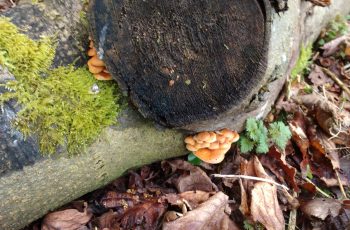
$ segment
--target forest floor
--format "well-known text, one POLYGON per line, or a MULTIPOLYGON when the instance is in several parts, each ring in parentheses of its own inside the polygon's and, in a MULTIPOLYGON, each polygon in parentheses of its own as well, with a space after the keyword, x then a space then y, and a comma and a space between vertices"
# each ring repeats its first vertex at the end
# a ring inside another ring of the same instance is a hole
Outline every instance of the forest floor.
POLYGON ((349 188, 350 172, 350 89, 350 39, 349 22, 340 19, 330 24, 322 33, 313 46, 303 48, 299 60, 287 81, 284 89, 271 112, 263 122, 256 121, 256 131, 248 126, 243 134, 248 142, 233 145, 223 162, 214 165, 202 162, 193 156, 165 160, 131 171, 104 187, 88 194, 47 215, 43 218, 33 223, 25 229, 98 229, 108 230, 127 229, 264 229, 350 229, 350 192, 349 188), (286 141, 285 145, 274 144, 271 140, 266 139, 267 151, 260 151, 255 147, 254 132, 266 133, 269 126, 275 122, 281 122, 290 130, 285 135, 286 141))

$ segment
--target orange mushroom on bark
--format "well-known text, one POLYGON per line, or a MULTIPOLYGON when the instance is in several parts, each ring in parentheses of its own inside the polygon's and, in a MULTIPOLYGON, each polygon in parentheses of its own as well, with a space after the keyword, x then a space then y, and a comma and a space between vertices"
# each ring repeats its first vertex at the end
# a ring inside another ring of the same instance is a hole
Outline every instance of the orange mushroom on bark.
POLYGON ((216 132, 202 132, 197 134, 193 136, 189 136, 185 138, 186 147, 188 150, 193 152, 193 154, 203 161, 208 163, 215 164, 220 163, 224 159, 225 155, 231 147, 231 144, 239 140, 239 134, 236 132, 228 129, 224 129, 216 132))
POLYGON ((92 73, 97 80, 112 80, 112 76, 111 75, 106 68, 105 64, 98 56, 98 54, 95 48, 92 40, 90 39, 89 49, 87 53, 90 58, 87 64, 88 66, 89 71, 92 73))

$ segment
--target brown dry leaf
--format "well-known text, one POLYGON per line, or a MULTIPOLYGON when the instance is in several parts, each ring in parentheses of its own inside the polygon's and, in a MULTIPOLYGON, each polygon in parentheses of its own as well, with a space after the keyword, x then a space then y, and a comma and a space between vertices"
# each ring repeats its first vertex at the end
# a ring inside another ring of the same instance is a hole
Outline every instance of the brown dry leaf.
POLYGON ((183 203, 185 200, 189 206, 190 204, 190 209, 194 209, 200 204, 208 200, 210 196, 211 193, 202 191, 189 191, 179 194, 167 194, 162 198, 172 205, 176 205, 183 204, 183 203))
POLYGON ((163 230, 194 230, 192 229, 201 230, 237 230, 239 229, 233 221, 229 217, 225 212, 228 202, 228 196, 221 192, 218 192, 207 201, 203 203, 196 209, 192 211, 188 212, 182 217, 174 221, 170 222, 163 222, 163 230))
POLYGON ((187 191, 194 191, 198 190, 210 192, 214 191, 218 191, 217 187, 211 180, 203 170, 198 167, 194 166, 187 162, 182 160, 175 160, 171 161, 163 161, 162 166, 163 170, 167 172, 170 168, 173 175, 166 181, 175 186, 180 193, 187 191))
POLYGON ((120 226, 124 229, 138 229, 138 227, 142 227, 142 229, 156 229, 156 228, 159 223, 160 218, 162 217, 166 210, 166 206, 164 203, 160 203, 156 201, 148 201, 141 204, 139 204, 131 208, 127 209, 122 218, 121 217, 120 226))
POLYGON ((1 12, 5 12, 7 11, 11 8, 15 7, 18 1, 19 0, 0 0, 0 14, 1 12))
MULTIPOLYGON (((277 199, 277 190, 276 186, 266 182, 256 182, 252 191, 251 192, 251 203, 250 207, 251 215, 254 221, 257 221, 264 225, 268 230, 275 230, 284 229, 285 224, 283 214, 277 199)), ((257 176, 262 178, 271 179, 266 173, 262 165, 256 155, 253 160, 255 172, 257 176)))
POLYGON ((253 220, 259 222, 265 226, 267 230, 280 230, 284 229, 285 224, 283 214, 281 209, 278 203, 277 196, 277 191, 276 186, 265 182, 257 182, 254 186, 251 196, 252 196, 251 207, 251 213, 253 220))
POLYGON ((309 201, 305 203, 302 203, 301 207, 301 211, 308 216, 311 217, 311 216, 319 218, 323 220, 325 220, 327 216, 332 215, 330 216, 334 217, 338 216, 342 208, 342 204, 338 201, 334 199, 320 198, 316 198, 314 199, 309 201))
POLYGON ((310 73, 308 77, 313 84, 313 85, 317 86, 321 86, 327 84, 327 83, 332 84, 333 84, 333 80, 326 75, 318 65, 315 65, 311 72, 310 73))
POLYGON ((99 229, 117 230, 119 230, 120 229, 119 224, 120 226, 118 219, 119 221, 120 216, 119 214, 110 209, 109 212, 104 213, 103 215, 98 218, 98 225, 99 229))
POLYGON ((306 121, 304 115, 300 112, 296 112, 292 121, 289 122, 289 126, 292 133, 292 138, 293 142, 295 142, 299 148, 301 153, 302 153, 302 160, 300 164, 301 172, 304 177, 307 175, 307 166, 309 163, 309 156, 308 152, 309 146, 309 141, 306 135, 306 121))
POLYGON ((84 212, 79 212, 78 210, 74 209, 65 209, 67 210, 59 211, 47 214, 43 220, 41 229, 44 230, 55 230, 59 229, 70 230, 75 230, 84 228, 85 224, 91 219, 92 215, 92 214, 87 211, 87 209, 84 210, 84 212))
POLYGON ((341 44, 348 39, 348 36, 346 35, 344 35, 339 37, 335 39, 334 39, 327 43, 322 46, 321 49, 325 50, 324 51, 322 55, 323 57, 327 57, 332 55, 338 51, 341 44))
POLYGON ((114 191, 108 191, 105 196, 101 199, 100 203, 106 208, 115 208, 119 207, 126 208, 132 207, 136 204, 139 203, 139 197, 136 195, 135 195, 128 193, 118 193, 114 191))
POLYGON ((239 208, 239 209, 243 215, 248 216, 250 215, 250 211, 248 203, 248 197, 245 189, 243 185, 242 180, 239 180, 239 182, 241 190, 241 202, 239 208))
POLYGON ((285 154, 280 152, 276 147, 271 147, 268 153, 264 155, 263 155, 259 158, 261 163, 267 168, 269 168, 278 179, 283 183, 285 182, 292 187, 293 187, 294 191, 298 192, 299 190, 297 183, 295 178, 297 170, 286 162, 286 156, 285 154))

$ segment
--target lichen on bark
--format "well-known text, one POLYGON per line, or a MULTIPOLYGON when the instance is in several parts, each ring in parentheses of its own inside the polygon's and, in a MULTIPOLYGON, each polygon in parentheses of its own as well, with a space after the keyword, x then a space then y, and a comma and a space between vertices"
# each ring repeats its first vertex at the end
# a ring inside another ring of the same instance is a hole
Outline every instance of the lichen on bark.
POLYGON ((104 128, 115 123, 117 115, 121 108, 118 102, 120 97, 115 84, 108 82, 97 82, 85 67, 77 68, 69 66, 50 69, 55 55, 55 42, 53 38, 44 37, 36 42, 20 32, 7 18, 1 17, 0 22, 0 65, 8 69, 15 76, 16 80, 0 85, 6 88, 6 92, 0 95, 0 105, 12 99, 16 100, 20 109, 13 121, 14 127, 21 131, 25 137, 32 135, 37 137, 41 152, 45 154, 51 154, 60 149, 65 150, 72 154, 78 153, 95 139, 104 128))

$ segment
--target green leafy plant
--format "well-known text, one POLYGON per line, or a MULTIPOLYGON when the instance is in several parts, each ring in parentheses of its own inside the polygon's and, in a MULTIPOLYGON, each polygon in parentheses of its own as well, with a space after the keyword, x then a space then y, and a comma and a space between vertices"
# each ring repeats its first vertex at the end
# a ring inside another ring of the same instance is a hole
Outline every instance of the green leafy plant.
POLYGON ((14 75, 16 79, 0 86, 6 89, 5 93, 0 94, 0 106, 12 99, 16 100, 20 110, 13 122, 13 126, 23 133, 25 137, 32 135, 37 136, 41 152, 45 154, 52 154, 62 147, 72 154, 80 152, 97 137, 104 127, 115 123, 117 115, 121 108, 118 103, 119 97, 115 84, 108 82, 97 81, 86 68, 75 68, 71 66, 50 69, 55 53, 55 44, 50 38, 43 38, 37 42, 20 33, 17 27, 4 18, 0 18, 0 65, 6 68, 14 75))
POLYGON ((346 20, 348 18, 343 18, 342 16, 338 16, 332 21, 331 21, 325 29, 324 33, 322 33, 317 43, 318 46, 321 46, 330 41, 340 36, 347 34, 348 30, 348 26, 346 20))
POLYGON ((267 153, 270 145, 276 145, 279 149, 284 149, 288 141, 291 137, 291 133, 288 126, 286 126, 283 122, 279 121, 270 124, 268 130, 264 125, 263 121, 252 118, 248 118, 246 122, 246 127, 245 131, 241 136, 239 143, 240 149, 242 153, 247 153, 252 151, 255 149, 256 153, 267 153))
POLYGON ((187 161, 193 165, 197 165, 196 166, 201 164, 202 162, 199 158, 192 153, 190 153, 189 155, 188 153, 187 160, 187 161))

